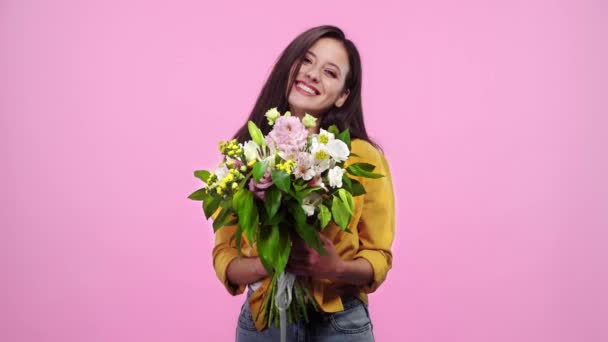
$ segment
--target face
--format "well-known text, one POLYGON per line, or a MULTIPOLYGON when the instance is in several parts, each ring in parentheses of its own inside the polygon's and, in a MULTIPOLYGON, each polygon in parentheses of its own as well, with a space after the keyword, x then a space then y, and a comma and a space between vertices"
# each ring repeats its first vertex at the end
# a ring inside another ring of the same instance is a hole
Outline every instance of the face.
MULTIPOLYGON (((340 107, 344 104, 349 94, 348 90, 343 91, 346 76, 349 70, 348 54, 341 42, 332 38, 321 38, 310 48, 303 58, 300 70, 290 74, 295 76, 295 81, 289 95, 288 100, 292 114, 300 117, 307 113, 317 117, 322 113, 333 106, 340 107)), ((297 66, 294 62, 292 70, 297 66)))

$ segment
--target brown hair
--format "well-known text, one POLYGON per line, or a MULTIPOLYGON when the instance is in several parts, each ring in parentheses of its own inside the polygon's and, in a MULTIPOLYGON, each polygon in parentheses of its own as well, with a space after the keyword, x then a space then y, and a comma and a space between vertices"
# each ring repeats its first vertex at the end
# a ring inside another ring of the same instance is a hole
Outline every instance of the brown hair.
MULTIPOLYGON (((332 125, 336 125, 340 131, 348 128, 352 139, 358 138, 368 142, 380 150, 380 146, 369 138, 364 123, 361 97, 362 75, 360 55, 354 43, 346 38, 342 30, 336 26, 325 25, 311 28, 297 36, 284 50, 279 57, 261 91, 248 119, 254 122, 264 134, 268 134, 271 129, 264 115, 271 108, 276 107, 282 113, 286 112, 289 108, 287 88, 291 91, 295 77, 290 78, 291 66, 297 63, 292 72, 297 73, 301 65, 303 57, 312 45, 321 38, 333 38, 343 43, 348 55, 350 68, 345 80, 344 90, 348 89, 350 93, 344 104, 340 107, 333 106, 321 115, 320 127, 326 129, 332 125)), ((248 132, 247 121, 233 137, 242 143, 251 139, 248 132)))

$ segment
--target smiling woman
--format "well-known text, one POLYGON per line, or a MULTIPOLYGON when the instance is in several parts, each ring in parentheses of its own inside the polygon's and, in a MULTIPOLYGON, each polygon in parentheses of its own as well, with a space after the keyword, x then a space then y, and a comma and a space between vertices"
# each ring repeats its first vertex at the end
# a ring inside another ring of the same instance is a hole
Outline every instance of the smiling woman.
MULTIPOLYGON (((281 54, 264 86, 248 119, 233 137, 242 144, 250 139, 247 121, 253 121, 265 136, 272 130, 264 115, 269 108, 276 107, 280 113, 287 111, 300 119, 309 114, 317 118, 317 126, 310 128, 312 134, 335 125, 341 131, 348 129, 352 140, 352 154, 345 163, 362 162, 376 165, 375 171, 386 176, 372 181, 362 180, 366 193, 355 198, 352 218, 348 226, 351 232, 344 231, 332 223, 320 232, 320 238, 327 253, 322 256, 295 237, 286 271, 306 280, 319 312, 310 310, 308 323, 302 321, 290 323, 287 328, 287 340, 342 341, 374 341, 373 327, 368 308, 368 294, 374 292, 385 280, 392 265, 391 247, 394 237, 394 199, 391 174, 386 160, 378 145, 371 141, 365 128, 361 103, 361 83, 362 77, 360 57, 355 45, 336 26, 319 26, 305 31, 293 40, 281 54)), ((246 257, 237 258, 237 248, 231 239, 237 226, 227 226, 217 231, 212 263, 219 279, 231 295, 242 294, 248 285, 247 299, 242 307, 237 323, 236 341, 279 341, 279 329, 268 325, 259 314, 264 296, 269 287, 271 278, 258 257, 256 245, 249 246, 243 238, 241 249, 246 257)))

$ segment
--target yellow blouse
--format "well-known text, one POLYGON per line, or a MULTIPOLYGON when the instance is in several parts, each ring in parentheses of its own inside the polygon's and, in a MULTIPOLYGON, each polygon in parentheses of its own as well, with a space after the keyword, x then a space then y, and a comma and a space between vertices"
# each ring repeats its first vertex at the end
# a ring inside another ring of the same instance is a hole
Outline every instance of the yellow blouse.
MULTIPOLYGON (((368 142, 360 139, 353 139, 351 143, 351 151, 359 157, 351 156, 346 162, 345 167, 355 162, 367 162, 376 166, 373 172, 385 175, 385 177, 374 179, 349 176, 360 181, 366 190, 366 194, 354 198, 355 210, 348 226, 352 234, 343 231, 332 222, 321 232, 332 241, 339 256, 344 260, 353 260, 357 258, 364 258, 371 264, 374 272, 374 280, 369 284, 359 288, 356 294, 364 303, 368 304, 367 294, 374 292, 384 281, 392 265, 392 255, 391 248, 394 237, 395 222, 394 215, 394 195, 391 176, 387 161, 382 153, 368 142)), ((215 245, 213 251, 213 265, 219 279, 231 295, 235 296, 244 292, 246 286, 233 284, 228 281, 226 271, 229 263, 237 257, 236 243, 229 244, 230 239, 236 230, 236 226, 227 226, 218 230, 215 235, 215 245)), ((331 313, 345 310, 336 288, 341 285, 328 279, 311 279, 310 289, 319 308, 325 312, 331 313)), ((270 277, 266 277, 254 293, 250 296, 249 301, 252 314, 256 317, 262 303, 263 297, 270 282, 270 277)), ((242 256, 254 257, 258 255, 255 246, 249 246, 245 237, 242 238, 242 256)), ((267 323, 263 318, 261 314, 256 322, 256 328, 261 331, 266 327, 267 323)))

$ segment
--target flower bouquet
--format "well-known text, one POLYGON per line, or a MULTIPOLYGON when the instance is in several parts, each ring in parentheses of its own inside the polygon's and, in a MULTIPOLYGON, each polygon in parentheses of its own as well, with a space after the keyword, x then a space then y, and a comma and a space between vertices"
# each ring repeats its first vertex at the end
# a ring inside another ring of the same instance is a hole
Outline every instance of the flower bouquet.
POLYGON ((349 176, 368 178, 378 178, 384 176, 373 172, 375 166, 367 163, 354 163, 343 169, 351 148, 349 129, 340 132, 335 125, 316 134, 309 134, 309 128, 316 127, 316 119, 307 113, 301 120, 287 112, 283 115, 275 108, 271 108, 265 115, 273 129, 265 136, 252 121, 248 122, 249 133, 252 139, 242 144, 235 140, 220 142, 219 148, 224 160, 213 172, 202 170, 194 171, 194 176, 205 182, 206 186, 193 192, 188 198, 202 202, 203 211, 207 219, 214 216, 213 226, 214 232, 225 226, 237 225, 236 233, 232 237, 241 258, 241 244, 243 235, 251 246, 256 245, 259 258, 272 279, 259 313, 265 313, 268 326, 274 324, 284 329, 287 315, 290 322, 298 321, 302 318, 308 322, 307 308, 308 302, 318 311, 316 303, 308 289, 296 276, 284 271, 289 259, 293 237, 299 236, 306 244, 322 255, 327 254, 318 233, 332 221, 344 231, 350 232, 347 226, 354 211, 353 197, 365 194, 365 189, 359 181, 349 176))

